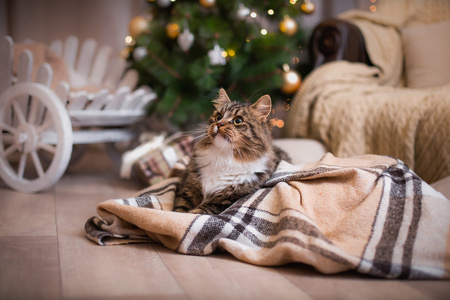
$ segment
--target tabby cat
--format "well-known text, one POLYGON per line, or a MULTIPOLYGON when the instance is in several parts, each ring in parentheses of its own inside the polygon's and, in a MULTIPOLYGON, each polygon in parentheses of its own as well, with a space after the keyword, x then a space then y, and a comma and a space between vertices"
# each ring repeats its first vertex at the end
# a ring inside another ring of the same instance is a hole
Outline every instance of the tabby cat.
POLYGON ((176 196, 174 210, 180 212, 186 212, 202 214, 217 214, 223 211, 240 198, 260 188, 272 175, 281 159, 287 159, 286 154, 272 145, 270 116, 271 110, 271 98, 267 95, 263 96, 254 104, 247 104, 231 101, 224 89, 220 89, 218 99, 212 101, 216 109, 209 119, 206 129, 194 150, 183 179, 181 192, 176 196))

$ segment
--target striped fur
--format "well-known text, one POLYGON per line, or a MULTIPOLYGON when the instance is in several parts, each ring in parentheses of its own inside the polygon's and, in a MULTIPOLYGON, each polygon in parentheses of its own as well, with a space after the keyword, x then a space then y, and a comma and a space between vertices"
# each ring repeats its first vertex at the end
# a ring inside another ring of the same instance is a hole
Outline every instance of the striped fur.
POLYGON ((181 191, 175 202, 175 211, 205 214, 217 214, 223 211, 238 199, 257 190, 269 179, 275 170, 280 160, 272 145, 271 126, 268 118, 271 111, 271 98, 267 95, 263 96, 254 104, 231 101, 225 91, 221 88, 218 99, 213 102, 216 109, 210 118, 204 132, 195 148, 187 170, 181 191))

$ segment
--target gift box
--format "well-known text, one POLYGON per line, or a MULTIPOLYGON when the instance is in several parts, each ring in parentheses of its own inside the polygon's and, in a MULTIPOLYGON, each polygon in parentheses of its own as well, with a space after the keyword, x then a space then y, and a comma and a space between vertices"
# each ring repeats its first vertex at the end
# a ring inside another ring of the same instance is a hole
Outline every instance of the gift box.
POLYGON ((139 146, 123 158, 123 167, 121 171, 121 176, 124 178, 131 178, 130 173, 136 176, 141 183, 146 186, 153 185, 167 178, 175 163, 180 160, 191 156, 194 146, 194 138, 190 135, 177 134, 167 138, 157 136, 139 146), (130 171, 130 165, 132 166, 130 171))

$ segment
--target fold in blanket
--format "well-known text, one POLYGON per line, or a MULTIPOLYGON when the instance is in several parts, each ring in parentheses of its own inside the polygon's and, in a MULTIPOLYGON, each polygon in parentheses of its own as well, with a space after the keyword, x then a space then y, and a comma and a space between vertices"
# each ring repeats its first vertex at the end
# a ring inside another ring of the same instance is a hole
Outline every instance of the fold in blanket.
POLYGON ((450 278, 450 245, 449 241, 450 203, 443 195, 434 190, 400 161, 384 156, 365 156, 341 159, 328 154, 320 161, 303 165, 292 165, 282 161, 276 172, 263 188, 239 200, 219 215, 200 215, 172 212, 174 198, 179 184, 179 178, 170 178, 145 190, 138 197, 111 200, 98 204, 97 211, 99 216, 90 218, 85 225, 88 238, 101 245, 156 241, 179 253, 195 255, 207 255, 220 250, 225 250, 240 260, 257 265, 274 266, 294 262, 309 264, 324 273, 334 273, 350 270, 381 277, 392 278, 450 278))

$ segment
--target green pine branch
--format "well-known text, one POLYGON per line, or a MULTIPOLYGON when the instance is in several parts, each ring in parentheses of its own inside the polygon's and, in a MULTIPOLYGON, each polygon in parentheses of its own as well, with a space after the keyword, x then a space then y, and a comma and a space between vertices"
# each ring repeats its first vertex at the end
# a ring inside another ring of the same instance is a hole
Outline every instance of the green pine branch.
POLYGON ((134 60, 132 52, 129 57, 132 67, 139 72, 140 83, 151 86, 158 95, 158 103, 152 107, 156 113, 168 115, 173 123, 185 128, 207 118, 213 107, 210 102, 217 94, 219 88, 226 88, 232 98, 244 99, 268 93, 275 99, 284 99, 287 95, 282 95, 279 90, 282 84, 281 71, 282 65, 291 61, 292 57, 298 54, 299 48, 304 45, 305 34, 300 27, 295 35, 289 36, 278 31, 278 23, 287 15, 293 18, 300 15, 299 5, 291 5, 289 1, 269 0, 253 0, 243 1, 217 0, 214 8, 203 8, 197 0, 173 1, 168 8, 159 7, 155 2, 149 2, 149 7, 152 11, 153 17, 149 25, 149 33, 138 37, 133 48, 142 47, 148 50, 148 55, 139 61, 134 60), (170 23, 177 23, 182 33, 186 25, 195 38, 193 45, 186 53, 182 51, 176 39, 168 38, 165 26, 170 23), (272 24, 268 35, 261 35, 260 19, 246 21, 238 18, 237 13, 240 3, 261 15, 265 22, 272 24), (207 52, 213 48, 216 43, 227 51, 231 49, 235 52, 235 56, 228 56, 225 66, 211 66, 207 52), (269 8, 276 12, 272 15, 266 14, 269 8))

